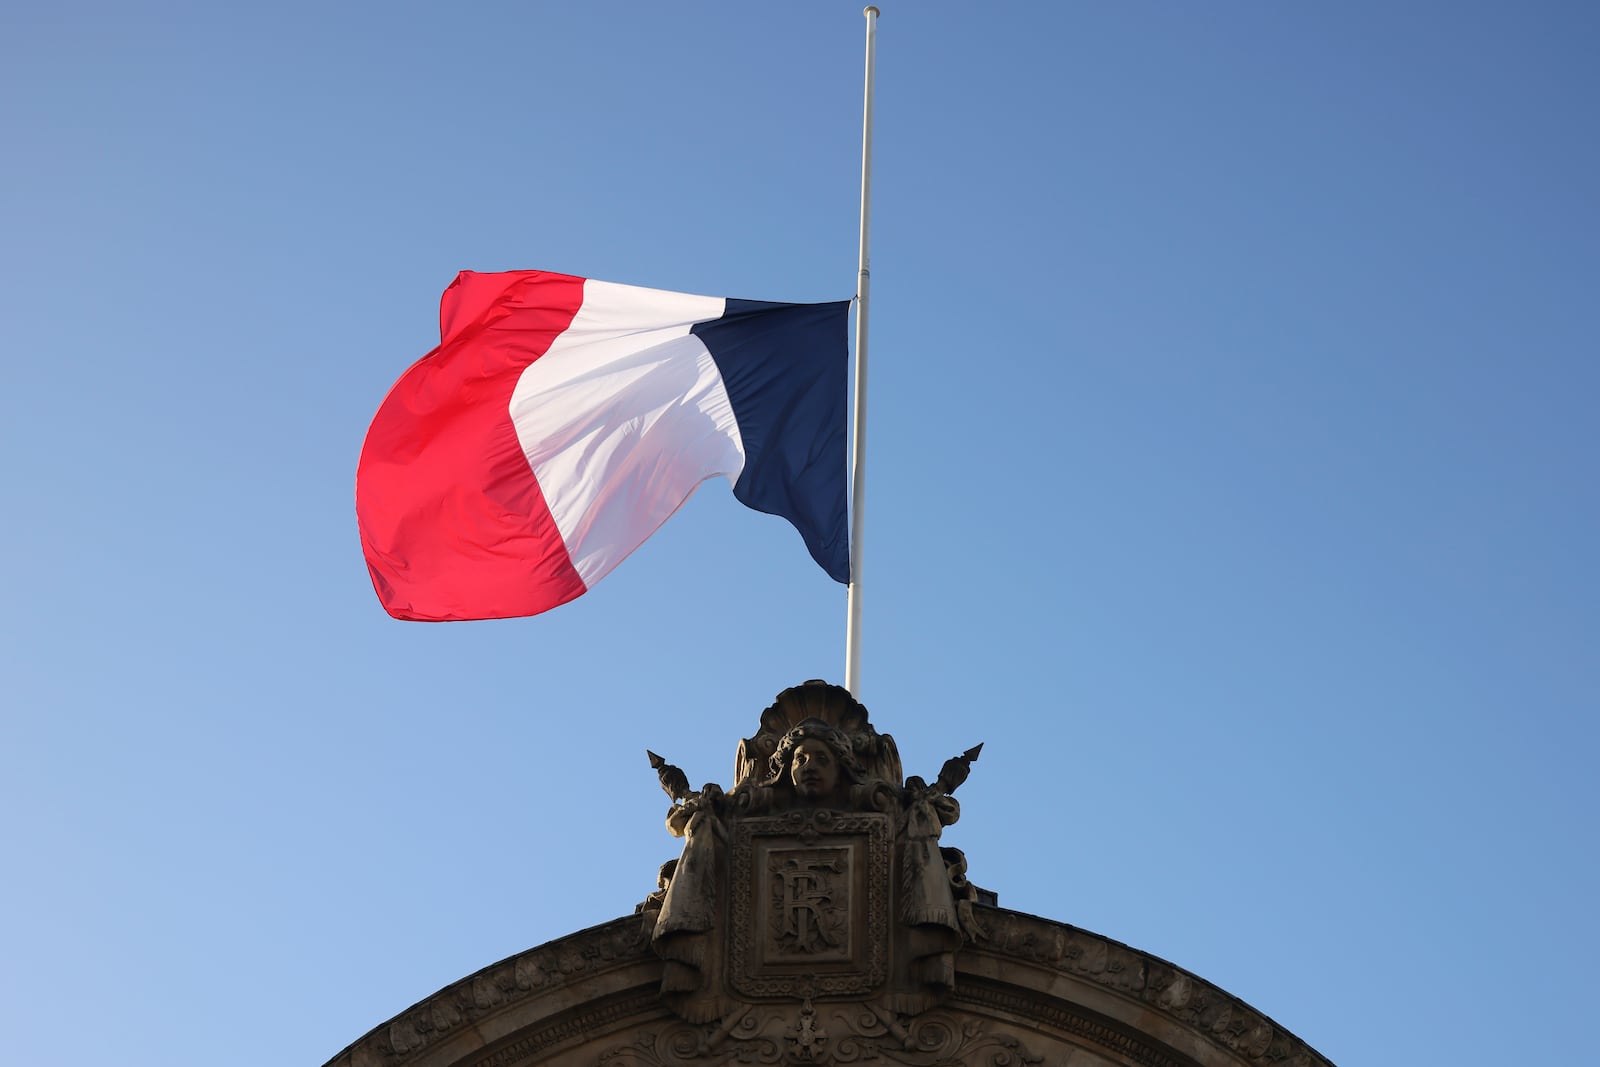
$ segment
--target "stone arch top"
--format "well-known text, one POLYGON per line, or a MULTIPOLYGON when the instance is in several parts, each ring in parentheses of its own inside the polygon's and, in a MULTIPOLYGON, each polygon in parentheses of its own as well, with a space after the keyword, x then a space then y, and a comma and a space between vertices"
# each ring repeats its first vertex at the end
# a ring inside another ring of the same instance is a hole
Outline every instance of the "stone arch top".
POLYGON ((660 1001, 663 966, 637 916, 623 917, 519 953, 455 982, 372 1030, 330 1059, 325 1067, 667 1067, 717 1067, 747 1064, 958 1064, 1177 1067, 1332 1067, 1327 1060, 1294 1034, 1233 995, 1174 964, 1088 930, 1023 913, 979 905, 977 914, 985 934, 957 954, 955 991, 947 1002, 911 1021, 902 1033, 846 1001, 818 1005, 808 1018, 794 1005, 763 1006, 732 1022, 694 1026, 674 1016, 660 1001))

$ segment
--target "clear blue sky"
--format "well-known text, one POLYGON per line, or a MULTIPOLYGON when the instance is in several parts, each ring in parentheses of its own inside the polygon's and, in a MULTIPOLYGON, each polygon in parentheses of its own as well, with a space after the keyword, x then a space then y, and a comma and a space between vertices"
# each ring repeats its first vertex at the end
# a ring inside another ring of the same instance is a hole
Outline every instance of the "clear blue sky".
MULTIPOLYGON (((879 51, 865 701, 920 775, 978 740, 987 743, 948 836, 1004 905, 1084 926, 1181 964, 1242 997, 1343 1065, 1559 1063, 1590 1043, 1599 944, 1595 758, 1600 697, 1600 351, 1600 10, 1590 3, 1046 3, 1010 5, 884 4, 879 51)), ((674 846, 644 748, 726 784, 736 741, 781 687, 842 672, 844 599, 781 521, 745 510, 715 482, 589 596, 534 620, 427 626, 390 621, 373 596, 357 543, 351 483, 364 428, 391 381, 435 340, 438 295, 458 269, 537 268, 753 300, 840 300, 854 288, 863 21, 856 1, 795 4, 9 4, 0 15, 0 270, 4 621, 0 623, 0 1030, 16 1065, 314 1064, 439 987, 521 949, 631 911, 674 846)))

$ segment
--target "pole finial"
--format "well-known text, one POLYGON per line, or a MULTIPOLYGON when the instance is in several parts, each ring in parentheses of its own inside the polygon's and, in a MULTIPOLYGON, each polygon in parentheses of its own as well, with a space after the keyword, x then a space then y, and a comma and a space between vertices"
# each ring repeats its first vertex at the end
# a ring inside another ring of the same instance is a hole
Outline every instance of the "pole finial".
POLYGON ((882 15, 880 9, 874 5, 868 5, 863 10, 863 16, 870 18, 882 15))

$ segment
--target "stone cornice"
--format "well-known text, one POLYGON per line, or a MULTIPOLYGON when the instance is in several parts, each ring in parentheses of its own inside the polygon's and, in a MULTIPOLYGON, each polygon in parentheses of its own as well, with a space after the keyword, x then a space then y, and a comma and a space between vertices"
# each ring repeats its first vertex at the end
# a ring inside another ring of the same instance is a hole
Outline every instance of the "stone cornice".
POLYGON ((1331 1063, 1294 1034, 1234 996, 1177 965, 1093 932, 1028 914, 996 908, 980 908, 984 934, 958 958, 958 970, 971 976, 983 969, 979 960, 984 956, 1026 963, 1092 983, 1119 998, 1126 998, 1158 1013, 1180 1030, 1195 1034, 1249 1064, 1264 1067, 1332 1067, 1331 1063))
MULTIPOLYGON (((1331 1067, 1327 1060, 1286 1029, 1220 988, 1169 962, 1097 934, 1043 918, 997 908, 978 907, 982 935, 958 954, 954 1009, 1023 1020, 1116 1055, 1124 1061, 1160 1067, 1231 1063, 1260 1067, 1331 1067)), ((500 961, 442 989, 373 1030, 333 1057, 326 1067, 508 1067, 535 1062, 555 1050, 663 1017, 655 992, 663 965, 651 952, 638 916, 628 916, 564 937, 500 961)))
MULTIPOLYGON (((489 966, 440 990, 369 1032, 328 1061, 327 1067, 401 1067, 418 1061, 419 1054, 489 1017, 543 998, 556 999, 558 994, 578 991, 580 1000, 587 1000, 582 989, 604 973, 644 965, 653 969, 652 981, 659 981, 659 963, 651 953, 638 917, 628 915, 538 946, 489 966)), ((561 1037, 542 1042, 537 1035, 520 1035, 532 1042, 512 1063, 561 1037)), ((655 1005, 653 986, 648 997, 648 1006, 655 1005)), ((501 1062, 490 1056, 484 1064, 501 1062)))

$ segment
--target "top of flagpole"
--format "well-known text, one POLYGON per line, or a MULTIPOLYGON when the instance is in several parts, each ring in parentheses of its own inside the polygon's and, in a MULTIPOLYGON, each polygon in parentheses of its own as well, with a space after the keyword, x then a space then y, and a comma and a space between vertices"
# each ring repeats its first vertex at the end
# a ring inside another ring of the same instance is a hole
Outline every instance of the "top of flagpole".
POLYGON ((859 700, 861 695, 860 669, 865 483, 865 423, 867 392, 867 335, 870 270, 869 262, 872 124, 876 18, 880 13, 876 6, 870 5, 862 10, 867 22, 863 122, 859 257, 856 311, 854 397, 852 412, 852 430, 850 524, 850 581, 847 594, 847 642, 844 687, 859 700))

